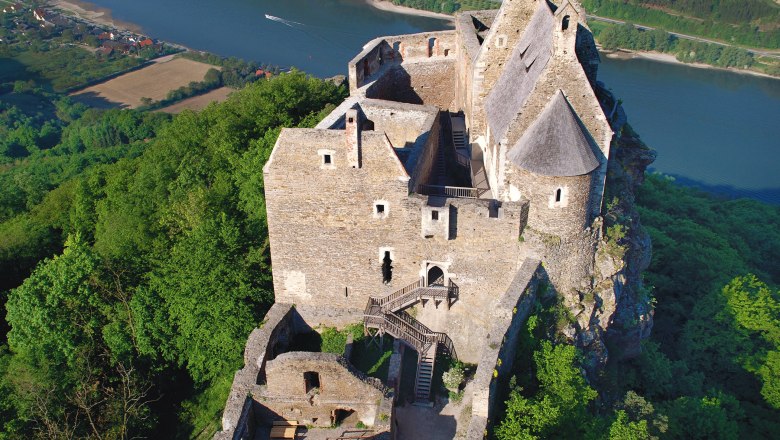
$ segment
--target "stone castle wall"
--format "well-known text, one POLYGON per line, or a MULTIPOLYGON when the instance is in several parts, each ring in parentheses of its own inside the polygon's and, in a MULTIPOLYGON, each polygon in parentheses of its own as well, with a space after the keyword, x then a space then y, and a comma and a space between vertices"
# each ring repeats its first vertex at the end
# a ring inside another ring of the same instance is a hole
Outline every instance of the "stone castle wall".
POLYGON ((475 377, 465 391, 473 394, 471 417, 466 436, 470 440, 480 440, 484 438, 489 421, 495 421, 496 407, 502 403, 497 400, 503 395, 499 392, 499 387, 507 389, 516 357, 519 336, 522 328, 533 308, 539 279, 543 274, 539 273, 540 261, 528 258, 517 272, 510 285, 496 303, 488 333, 485 338, 475 377))
POLYGON ((261 418, 266 419, 278 418, 303 421, 311 425, 329 427, 335 421, 331 418, 335 410, 354 411, 359 419, 367 426, 373 426, 382 419, 389 420, 392 413, 388 412, 383 416, 379 413, 386 391, 380 380, 367 377, 348 364, 344 358, 339 355, 330 353, 289 352, 280 355, 266 364, 265 374, 267 378, 267 386, 255 397, 263 407, 261 418), (307 391, 306 374, 316 375, 318 387, 311 386, 307 391))
POLYGON ((350 92, 354 95, 362 94, 366 97, 415 104, 433 105, 442 109, 456 109, 456 94, 457 86, 455 76, 451 74, 455 69, 458 56, 457 37, 455 31, 444 31, 377 38, 364 46, 364 50, 349 62, 349 72, 350 92))
POLYGON ((511 175, 510 185, 517 187, 524 198, 530 201, 528 225, 538 231, 563 237, 567 237, 578 234, 589 225, 589 214, 592 178, 591 174, 578 176, 562 177, 556 177, 539 175, 522 169, 518 169, 511 175), (555 201, 559 194, 560 201, 555 201))
POLYGON ((276 300, 306 306, 297 309, 308 321, 332 325, 345 323, 330 320, 319 309, 343 310, 330 315, 336 317, 344 315, 358 318, 369 297, 387 295, 425 276, 431 264, 439 266, 460 288, 460 297, 444 319, 420 317, 421 321, 435 330, 448 332, 465 360, 473 360, 478 352, 494 297, 491 293, 505 291, 519 265, 519 239, 527 212, 523 202, 506 202, 498 209, 490 200, 438 199, 409 193, 408 178, 382 133, 362 132, 362 168, 346 167, 346 149, 343 130, 286 130, 282 133, 265 173, 265 183, 276 300), (392 280, 383 282, 383 259, 387 251, 392 259, 392 280), (332 152, 333 167, 324 169, 317 151, 325 149, 332 152), (383 204, 383 213, 377 212, 376 204, 383 204), (432 211, 437 211, 439 220, 432 220, 432 211), (308 316, 309 310, 315 310, 316 316, 308 316))

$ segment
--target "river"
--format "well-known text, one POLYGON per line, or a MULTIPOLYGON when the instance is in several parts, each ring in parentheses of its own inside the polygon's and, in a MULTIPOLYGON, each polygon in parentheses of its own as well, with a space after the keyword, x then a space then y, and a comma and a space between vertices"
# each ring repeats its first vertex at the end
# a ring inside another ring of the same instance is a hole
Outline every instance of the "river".
MULTIPOLYGON (((716 70, 710 70, 640 59, 614 60, 603 57, 599 78, 622 99, 631 123, 647 144, 659 152, 653 169, 674 176, 679 183, 695 186, 720 194, 749 197, 780 205, 780 80, 716 70)), ((233 56, 286 67, 295 66, 317 76, 346 75, 346 62, 361 50, 363 44, 374 37, 452 28, 448 21, 377 10, 361 0, 224 0, 217 2, 193 2, 185 0, 93 0, 94 4, 111 9, 115 18, 137 24, 153 37, 226 56, 233 56), (282 20, 265 19, 266 13, 282 20)))

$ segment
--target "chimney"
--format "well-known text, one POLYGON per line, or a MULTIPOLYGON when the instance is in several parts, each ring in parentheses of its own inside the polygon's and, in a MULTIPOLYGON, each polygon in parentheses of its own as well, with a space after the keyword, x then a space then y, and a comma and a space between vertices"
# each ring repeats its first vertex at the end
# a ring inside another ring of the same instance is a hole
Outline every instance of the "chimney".
POLYGON ((361 168, 360 139, 360 131, 359 116, 356 109, 348 109, 345 115, 345 134, 347 150, 347 160, 349 165, 353 168, 361 168))

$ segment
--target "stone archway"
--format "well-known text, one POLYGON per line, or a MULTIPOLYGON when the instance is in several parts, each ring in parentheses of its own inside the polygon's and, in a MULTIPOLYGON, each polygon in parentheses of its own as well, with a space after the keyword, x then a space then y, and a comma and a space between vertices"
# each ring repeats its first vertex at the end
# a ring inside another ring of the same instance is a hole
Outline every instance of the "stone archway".
POLYGON ((435 265, 431 265, 428 269, 427 276, 427 286, 436 285, 443 286, 445 283, 445 278, 444 271, 440 267, 435 265))

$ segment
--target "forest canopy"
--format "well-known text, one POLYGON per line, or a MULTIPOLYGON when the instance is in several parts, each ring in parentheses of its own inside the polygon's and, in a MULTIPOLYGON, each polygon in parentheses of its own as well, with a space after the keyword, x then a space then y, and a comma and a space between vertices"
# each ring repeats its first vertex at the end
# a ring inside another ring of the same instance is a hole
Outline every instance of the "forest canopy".
POLYGON ((0 351, 0 438, 112 437, 167 433, 186 436, 201 421, 213 430, 233 371, 241 366, 243 343, 272 302, 261 168, 282 126, 313 125, 323 110, 343 101, 345 88, 295 72, 255 83, 234 94, 223 104, 213 105, 198 113, 185 112, 175 117, 127 110, 77 111, 71 120, 63 121, 58 143, 48 149, 34 151, 0 172, 0 269, 11 276, 3 280, 7 305, 7 346, 0 351))

